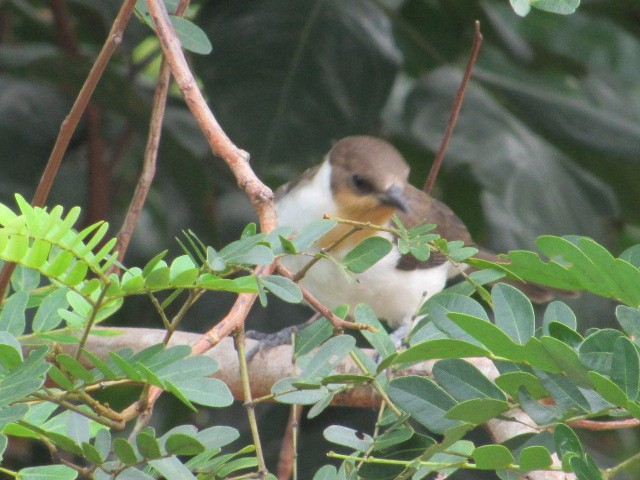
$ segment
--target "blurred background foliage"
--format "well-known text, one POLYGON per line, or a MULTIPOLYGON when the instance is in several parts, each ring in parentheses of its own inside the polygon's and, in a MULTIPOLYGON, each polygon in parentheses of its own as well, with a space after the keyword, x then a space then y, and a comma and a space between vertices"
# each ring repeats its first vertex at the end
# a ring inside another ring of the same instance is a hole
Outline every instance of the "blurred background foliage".
MULTIPOLYGON (((274 188, 321 160, 333 141, 350 134, 371 134, 390 139, 404 154, 412 167, 412 182, 422 185, 440 141, 470 48, 474 21, 480 19, 485 40, 434 195, 450 204, 481 243, 498 251, 531 247, 540 234, 577 234, 590 236, 617 253, 640 240, 640 3, 636 0, 584 0, 575 15, 561 16, 534 10, 524 18, 515 15, 507 0, 227 0, 194 2, 188 14, 207 34, 214 48, 209 56, 191 56, 193 68, 218 120, 235 143, 250 153, 253 168, 274 188)), ((104 40, 120 3, 113 0, 68 0, 66 13, 74 31, 76 51, 60 36, 52 6, 61 2, 5 0, 0 6, 0 202, 11 204, 14 191, 31 197, 61 125, 104 40)), ((147 25, 133 20, 93 99, 97 134, 83 122, 73 139, 48 204, 83 205, 87 219, 108 218, 115 234, 125 212, 140 171, 160 48, 147 25)), ((138 266, 162 249, 180 252, 175 239, 183 229, 193 229, 202 240, 217 247, 233 239, 256 215, 222 162, 214 157, 176 90, 168 105, 156 179, 125 263, 138 266)), ((306 318, 307 309, 272 303, 271 308, 253 310, 250 326, 270 330, 306 318)), ((585 296, 574 303, 582 328, 613 324, 613 308, 609 302, 585 296)), ((199 331, 218 319, 232 299, 215 297, 202 301, 184 327, 199 331)), ((636 431, 593 437, 602 457, 623 455, 617 445, 638 449, 636 431)), ((125 306, 119 316, 121 324, 153 326, 159 321, 143 301, 125 306)), ((312 436, 304 438, 301 449, 317 449, 312 436)), ((286 411, 276 410, 270 417, 284 422, 286 411)), ((216 421, 201 413, 200 422, 216 421)), ((303 454, 302 462, 318 460, 303 454)))

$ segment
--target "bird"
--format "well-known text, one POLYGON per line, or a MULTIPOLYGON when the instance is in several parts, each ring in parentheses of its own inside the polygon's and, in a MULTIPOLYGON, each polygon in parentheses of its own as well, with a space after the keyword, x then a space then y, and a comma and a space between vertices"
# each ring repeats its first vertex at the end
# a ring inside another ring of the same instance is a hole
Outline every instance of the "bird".
MULTIPOLYGON (((388 142, 379 138, 361 135, 344 137, 333 145, 322 162, 276 190, 275 199, 279 226, 289 226, 296 233, 312 221, 328 216, 392 228, 392 218, 395 214, 407 228, 425 224, 436 224, 434 232, 449 241, 460 240, 466 245, 479 248, 476 257, 499 262, 497 255, 476 245, 462 220, 444 203, 432 197, 409 183, 410 168, 400 152, 388 142)), ((335 244, 352 227, 344 224, 339 224, 317 241, 316 250, 332 247, 329 253, 337 260, 342 260, 346 254, 365 238, 374 235, 386 238, 394 244, 391 251, 370 268, 350 278, 341 273, 333 262, 322 258, 306 272, 301 282, 320 302, 331 309, 344 304, 354 307, 364 302, 394 330, 411 324, 419 308, 426 300, 444 289, 449 279, 461 274, 462 267, 453 265, 445 255, 435 251, 424 261, 400 252, 393 233, 369 228, 360 230, 335 244)), ((539 303, 551 300, 555 294, 549 289, 533 284, 526 284, 526 294, 534 301, 539 303)), ((299 271, 309 263, 309 256, 287 255, 281 259, 285 266, 292 271, 299 271)))

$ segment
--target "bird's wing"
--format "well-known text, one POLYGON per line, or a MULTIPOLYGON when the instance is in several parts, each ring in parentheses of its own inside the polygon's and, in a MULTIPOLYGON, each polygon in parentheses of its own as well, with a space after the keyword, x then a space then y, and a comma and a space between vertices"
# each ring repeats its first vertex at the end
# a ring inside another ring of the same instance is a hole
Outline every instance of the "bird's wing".
POLYGON ((278 187, 274 193, 274 198, 276 202, 286 195, 298 186, 306 183, 310 181, 315 175, 321 166, 321 164, 315 166, 308 169, 301 174, 297 177, 289 182, 278 187))
MULTIPOLYGON (((435 233, 448 240, 461 240, 467 245, 475 245, 470 234, 464 224, 447 205, 433 198, 415 187, 408 185, 404 193, 411 208, 408 212, 396 211, 397 215, 408 229, 423 224, 436 224, 435 233)), ((420 261, 410 254, 402 255, 396 267, 403 270, 427 269, 435 267, 447 261, 446 256, 433 251, 428 260, 420 261)))

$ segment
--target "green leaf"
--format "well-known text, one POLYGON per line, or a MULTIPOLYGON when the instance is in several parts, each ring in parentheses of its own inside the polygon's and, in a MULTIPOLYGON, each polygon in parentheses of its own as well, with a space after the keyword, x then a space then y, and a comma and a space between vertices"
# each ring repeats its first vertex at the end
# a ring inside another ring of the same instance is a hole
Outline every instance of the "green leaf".
POLYGON ((519 468, 526 471, 539 470, 545 470, 552 465, 553 461, 549 452, 545 447, 538 445, 535 445, 524 448, 520 453, 519 458, 519 468))
POLYGON ((5 301, 0 314, 0 331, 5 331, 16 337, 21 336, 26 328, 25 313, 29 296, 28 293, 20 291, 15 293, 5 301))
POLYGON ((233 397, 225 383, 218 379, 212 378, 194 378, 185 380, 175 380, 173 383, 178 390, 187 398, 192 402, 202 405, 212 407, 225 407, 230 405, 233 401, 233 397))
POLYGON ((543 319, 543 329, 545 334, 550 334, 548 327, 551 322, 560 322, 573 330, 577 330, 577 322, 575 314, 568 305, 560 301, 553 301, 547 305, 543 319))
POLYGON ((514 287, 501 283, 494 286, 492 290, 492 296, 495 319, 495 324, 516 343, 523 345, 535 334, 535 316, 532 304, 525 295, 514 287))
POLYGON ((29 467, 21 469, 18 473, 18 478, 21 480, 73 480, 77 478, 78 472, 64 465, 46 465, 48 466, 29 467))
POLYGON ((621 388, 605 376, 593 371, 589 371, 588 373, 590 381, 592 382, 596 392, 600 394, 603 398, 614 405, 621 406, 626 406, 628 401, 627 395, 625 393, 621 388))
POLYGON ((97 432, 94 442, 94 446, 100 455, 103 460, 107 458, 111 448, 111 436, 109 430, 106 428, 100 428, 97 432))
POLYGON ((498 400, 491 398, 483 397, 485 398, 476 398, 464 401, 454 406, 447 412, 446 417, 448 418, 478 425, 482 424, 491 419, 496 417, 510 408, 506 400, 498 400))
POLYGON ((88 442, 90 438, 90 426, 89 419, 85 416, 75 412, 71 411, 68 414, 65 427, 65 432, 67 436, 79 445, 84 442, 88 442))
POLYGON ((616 317, 619 323, 635 344, 640 346, 640 309, 634 308, 624 305, 620 305, 616 307, 616 317))
POLYGON ((375 264, 389 253, 392 249, 392 245, 390 241, 380 236, 375 235, 366 238, 344 256, 342 263, 349 270, 355 273, 361 273, 365 271, 375 264))
POLYGON ((333 465, 325 465, 319 469, 315 474, 312 480, 338 480, 338 473, 336 469, 333 465))
MULTIPOLYGON (((419 310, 418 315, 426 315, 424 321, 426 322, 430 320, 438 329, 445 333, 450 337, 463 340, 470 343, 479 344, 479 342, 453 322, 448 315, 453 312, 467 314, 488 321, 488 317, 483 307, 476 301, 466 296, 442 292, 427 300, 419 310)), ((425 332, 420 328, 421 322, 419 324, 411 335, 411 346, 421 341, 425 332)))
POLYGON ((90 383, 94 381, 95 378, 91 372, 86 369, 83 365, 72 357, 66 354, 60 354, 56 356, 56 362, 66 370, 70 374, 86 383, 90 383))
POLYGON ((579 348, 579 352, 580 360, 589 368, 605 375, 609 375, 611 370, 612 353, 615 343, 619 337, 623 336, 621 331, 610 329, 603 329, 595 332, 587 337, 579 348))
POLYGON ((567 376, 579 386, 585 388, 590 388, 591 386, 588 375, 588 370, 581 362, 576 352, 568 345, 552 337, 544 336, 539 339, 545 350, 549 354, 556 364, 560 366, 567 376))
POLYGON ((192 480, 196 480, 196 477, 174 456, 166 458, 150 460, 149 464, 163 476, 168 479, 192 480))
POLYGON ((323 317, 307 326, 296 335, 295 340, 295 353, 296 357, 308 354, 310 352, 319 345, 333 335, 333 327, 330 321, 323 317))
POLYGON ((590 412, 591 409, 590 404, 575 384, 565 377, 557 374, 545 372, 538 370, 536 375, 559 407, 565 412, 575 411, 584 412, 590 412))
POLYGON ((437 362, 433 367, 433 376, 442 388, 458 401, 462 401, 480 398, 489 398, 504 402, 506 401, 504 394, 474 366, 468 362, 460 359, 445 359, 437 362))
POLYGON ((509 336, 505 334, 502 330, 493 324, 480 318, 469 315, 457 313, 450 313, 449 318, 474 338, 479 341, 494 354, 514 360, 522 358, 522 350, 521 346, 514 343, 509 336))
POLYGON ((446 418, 446 413, 457 403, 453 398, 428 378, 413 376, 408 376, 391 380, 387 390, 389 396, 394 403, 408 413, 417 421, 433 432, 440 434, 448 429, 460 425, 459 421, 446 418))
POLYGON ((166 451, 171 454, 191 456, 196 455, 204 451, 205 447, 202 443, 192 436, 181 433, 176 433, 169 436, 166 441, 165 446, 166 451))
POLYGON ((461 340, 451 339, 438 339, 423 342, 413 346, 401 353, 394 359, 393 364, 412 364, 433 359, 456 358, 485 357, 491 357, 491 352, 484 348, 461 340))
POLYGON ((564 424, 559 424, 555 427, 554 434, 554 442, 559 458, 561 458, 568 454, 583 455, 583 448, 580 441, 575 433, 571 428, 564 424))
POLYGON ((382 359, 386 358, 395 353, 396 353, 396 347, 393 341, 387 333, 384 327, 377 317, 374 311, 367 304, 358 304, 354 311, 354 318, 355 322, 372 326, 376 329, 376 333, 365 330, 361 331, 365 338, 378 353, 382 359))
POLYGON ((374 451, 384 450, 407 441, 413 436, 414 432, 413 428, 405 426, 398 427, 400 428, 391 429, 375 438, 373 448, 374 451))
POLYGON ((327 388, 322 386, 322 387, 312 390, 299 390, 292 385, 299 380, 296 378, 289 377, 278 380, 271 388, 271 392, 275 400, 281 403, 307 405, 312 405, 322 400, 327 396, 329 392, 327 388))
POLYGON ((348 335, 340 335, 330 339, 326 342, 316 351, 306 367, 302 371, 300 375, 300 381, 317 382, 334 370, 334 369, 349 353, 355 345, 355 339, 348 335))
POLYGON ((501 445, 484 445, 474 449, 472 456, 478 468, 485 470, 495 470, 505 468, 514 463, 515 459, 509 450, 505 447, 501 445))
POLYGON ((566 15, 574 13, 580 4, 580 0, 531 0, 531 5, 535 8, 549 12, 553 13, 566 15))
POLYGON ((184 18, 170 15, 170 19, 184 49, 197 54, 206 55, 212 51, 212 46, 204 31, 192 22, 184 18))
MULTIPOLYGON (((160 289, 167 288, 170 283, 170 268, 166 266, 159 266, 150 272, 148 276, 144 278, 144 283, 146 287, 153 289, 160 289)), ((123 288, 126 292, 126 284, 123 284, 123 288)))
POLYGON ((293 243, 297 251, 304 251, 311 247, 311 246, 323 236, 330 231, 337 225, 337 221, 328 219, 320 219, 312 222, 303 227, 292 240, 293 243))
POLYGON ((42 301, 34 317, 32 327, 34 332, 42 332, 51 330, 57 327, 63 319, 59 314, 58 310, 66 307, 68 303, 66 297, 68 290, 64 288, 59 288, 48 294, 42 301))
POLYGON ((597 465, 589 454, 585 454, 584 457, 573 456, 569 460, 572 469, 575 473, 577 478, 580 480, 602 480, 603 478, 601 473, 597 466, 597 465))
POLYGON ((638 399, 640 376, 640 359, 637 349, 631 341, 625 337, 619 337, 615 342, 612 356, 611 371, 610 379, 619 386, 630 400, 634 401, 638 399))
POLYGON ((548 392, 544 388, 541 382, 532 374, 522 371, 517 372, 509 372, 501 375, 494 380, 497 386, 512 397, 516 399, 517 392, 520 387, 524 387, 534 399, 541 399, 549 396, 548 392))
POLYGON ((539 403, 534 400, 524 387, 520 387, 517 392, 517 399, 525 413, 538 425, 547 425, 552 423, 561 417, 562 413, 561 409, 556 405, 551 405, 544 403, 539 403))
MULTIPOLYGON (((40 282, 40 274, 31 268, 36 268, 46 261, 48 254, 48 248, 47 249, 39 265, 28 268, 18 264, 11 278, 11 285, 15 291, 20 291, 29 292, 37 288, 40 282)), ((40 256, 38 251, 42 249, 43 243, 45 247, 50 248, 50 244, 42 241, 36 240, 31 247, 26 259, 25 258, 25 263, 30 266, 27 262, 34 254, 40 256)))
POLYGON ((213 426, 199 432, 197 439, 209 450, 213 450, 224 447, 239 438, 240 435, 238 431, 234 428, 226 426, 213 426))
POLYGON ((137 463, 138 459, 135 452, 133 448, 126 439, 122 438, 116 438, 113 442, 113 449, 115 454, 118 458, 122 462, 127 465, 133 465, 137 463))
POLYGON ((84 457, 89 461, 97 465, 101 465, 104 461, 106 459, 102 457, 98 451, 94 446, 87 442, 83 442, 81 445, 84 457))
POLYGON ((196 265, 194 264, 192 259, 187 255, 178 256, 171 264, 170 269, 170 281, 172 286, 189 286, 194 284, 200 272, 196 265))
POLYGON ((333 425, 326 428, 323 433, 324 438, 329 442, 344 446, 357 451, 366 452, 373 444, 373 439, 368 435, 347 427, 335 425, 333 425))
POLYGON ((303 299, 302 293, 298 285, 289 279, 278 275, 268 275, 260 278, 265 288, 279 298, 289 303, 300 303, 303 299))
POLYGON ((16 421, 23 418, 29 412, 29 407, 25 404, 18 404, 6 407, 0 409, 0 432, 7 425, 16 421))
POLYGON ((22 350, 22 346, 12 334, 4 331, 0 331, 0 363, 6 370, 11 370, 19 366, 23 361, 22 350))

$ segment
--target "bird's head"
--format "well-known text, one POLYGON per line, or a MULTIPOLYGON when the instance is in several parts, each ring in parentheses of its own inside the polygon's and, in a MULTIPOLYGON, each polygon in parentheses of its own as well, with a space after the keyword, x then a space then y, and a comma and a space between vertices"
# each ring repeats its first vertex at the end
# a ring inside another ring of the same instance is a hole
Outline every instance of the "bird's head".
POLYGON ((369 222, 382 225, 387 222, 396 210, 407 211, 409 207, 405 194, 409 173, 409 167, 398 150, 385 141, 373 137, 363 136, 351 136, 338 141, 328 153, 328 160, 331 165, 331 190, 338 209, 338 216, 346 219, 369 222))

